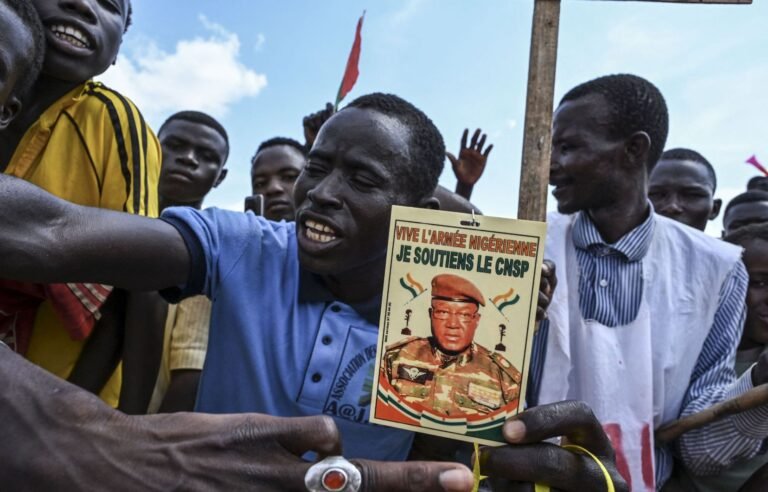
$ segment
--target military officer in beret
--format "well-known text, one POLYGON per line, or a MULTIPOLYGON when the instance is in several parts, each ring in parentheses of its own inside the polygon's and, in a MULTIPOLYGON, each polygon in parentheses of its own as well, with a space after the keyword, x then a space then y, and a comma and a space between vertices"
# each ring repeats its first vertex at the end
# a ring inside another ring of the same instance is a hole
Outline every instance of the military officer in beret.
POLYGON ((521 374, 505 357, 473 342, 474 335, 481 318, 480 307, 485 305, 484 297, 478 288, 469 280, 454 274, 440 274, 433 278, 431 284, 431 306, 429 310, 432 336, 427 338, 409 337, 389 345, 383 359, 382 370, 388 381, 406 402, 418 404, 446 416, 457 416, 487 414, 516 401, 519 396, 521 374))

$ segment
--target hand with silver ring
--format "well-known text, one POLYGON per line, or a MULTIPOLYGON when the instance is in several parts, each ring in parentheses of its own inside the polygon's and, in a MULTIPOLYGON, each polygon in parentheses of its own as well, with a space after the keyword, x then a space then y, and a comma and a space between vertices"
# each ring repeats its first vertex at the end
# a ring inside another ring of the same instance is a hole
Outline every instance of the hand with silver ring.
POLYGON ((304 476, 304 486, 311 492, 356 492, 360 491, 371 492, 379 491, 394 492, 468 492, 472 489, 473 479, 471 472, 465 466, 455 463, 422 461, 384 462, 365 460, 349 460, 337 455, 324 459, 308 468, 304 476))
MULTIPOLYGON (((341 436, 334 420, 327 416, 283 418, 257 414, 212 415, 200 413, 182 413, 140 416, 125 415, 104 404, 98 397, 54 376, 0 345, 0 384, 5 398, 0 413, 7 424, 0 433, 0 453, 11 466, 0 466, 0 482, 6 490, 108 490, 116 492, 132 492, 138 488, 151 492, 170 490, 214 490, 260 492, 306 491, 305 476, 311 465, 301 458, 309 451, 325 457, 341 455, 341 436), (46 440, 29 439, 30 429, 45 429, 46 440), (78 453, 50 453, 51 449, 75 449, 78 453)), ((327 472, 326 485, 355 484, 353 490, 399 492, 470 491, 473 477, 467 468, 457 464, 429 462, 381 462, 358 460, 350 469, 338 467, 348 475, 327 472)))
POLYGON ((309 468, 305 475, 305 484, 310 492, 358 492, 360 489, 362 478, 360 471, 351 463, 341 456, 331 456, 315 464, 309 468))

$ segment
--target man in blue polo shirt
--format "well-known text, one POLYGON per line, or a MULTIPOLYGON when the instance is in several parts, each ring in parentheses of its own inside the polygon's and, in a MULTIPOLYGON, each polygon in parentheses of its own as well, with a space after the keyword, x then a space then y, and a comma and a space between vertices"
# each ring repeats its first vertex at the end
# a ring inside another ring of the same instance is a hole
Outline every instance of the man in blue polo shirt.
POLYGON ((443 165, 443 142, 438 130, 424 117, 424 124, 407 126, 399 122, 420 117, 413 105, 393 96, 375 94, 355 100, 340 118, 333 118, 322 127, 311 152, 307 167, 296 183, 297 223, 273 223, 250 214, 236 214, 215 210, 199 212, 188 208, 169 209, 162 218, 181 233, 192 258, 187 285, 170 298, 174 300, 201 293, 214 299, 209 344, 196 409, 203 412, 222 413, 256 411, 285 417, 325 413, 334 417, 340 430, 345 454, 370 459, 403 460, 409 455, 413 433, 376 426, 367 423, 376 346, 381 284, 380 276, 366 273, 384 271, 387 228, 372 225, 387 223, 391 202, 438 207, 431 195, 443 165), (354 144, 370 137, 369 120, 388 129, 376 136, 385 149, 396 149, 390 157, 406 162, 415 158, 424 164, 417 173, 414 166, 399 166, 408 179, 399 179, 394 170, 373 162, 373 153, 354 144), (415 128, 425 145, 409 145, 407 133, 415 128), (367 111, 367 107, 389 107, 390 114, 367 111))

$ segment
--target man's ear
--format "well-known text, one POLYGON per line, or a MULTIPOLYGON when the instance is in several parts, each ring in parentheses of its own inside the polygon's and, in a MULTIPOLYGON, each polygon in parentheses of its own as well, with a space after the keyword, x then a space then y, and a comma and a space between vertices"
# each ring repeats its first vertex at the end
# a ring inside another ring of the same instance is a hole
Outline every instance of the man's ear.
POLYGON ((627 160, 632 167, 642 166, 650 168, 654 163, 647 163, 649 148, 650 150, 651 140, 648 134, 642 130, 634 133, 626 140, 625 147, 625 153, 627 157, 627 160))
POLYGON ((220 172, 218 177, 213 186, 213 188, 215 188, 224 181, 228 173, 228 169, 224 168, 220 172))
POLYGON ((19 113, 22 107, 22 103, 18 97, 11 95, 4 105, 0 106, 0 131, 5 130, 12 121, 19 113))
POLYGON ((433 196, 423 199, 418 205, 419 208, 425 208, 435 210, 441 210, 439 199, 433 196))
POLYGON ((722 204, 722 200, 720 199, 714 199, 712 208, 711 212, 709 216, 709 220, 713 220, 719 215, 721 208, 722 204))

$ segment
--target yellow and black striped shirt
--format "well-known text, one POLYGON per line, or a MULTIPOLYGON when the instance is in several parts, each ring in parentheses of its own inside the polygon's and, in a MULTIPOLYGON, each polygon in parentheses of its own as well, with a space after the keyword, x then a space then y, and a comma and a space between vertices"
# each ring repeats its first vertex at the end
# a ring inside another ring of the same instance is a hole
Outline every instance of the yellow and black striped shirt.
MULTIPOLYGON (((108 209, 149 216, 158 216, 158 182, 161 164, 161 148, 156 136, 147 125, 137 107, 125 97, 97 82, 89 81, 74 89, 50 106, 26 132, 15 151, 4 173, 24 179, 63 199, 81 205, 108 209)), ((69 377, 85 342, 71 340, 48 302, 44 302, 38 311, 27 357, 33 362, 63 378, 69 377)), ((120 375, 118 370, 101 393, 102 398, 115 407, 119 393, 120 375)))
POLYGON ((158 215, 157 186, 161 162, 161 149, 157 139, 134 104, 119 93, 92 80, 79 86, 50 106, 26 132, 4 172, 35 184, 61 198, 78 204, 151 216, 158 215))

